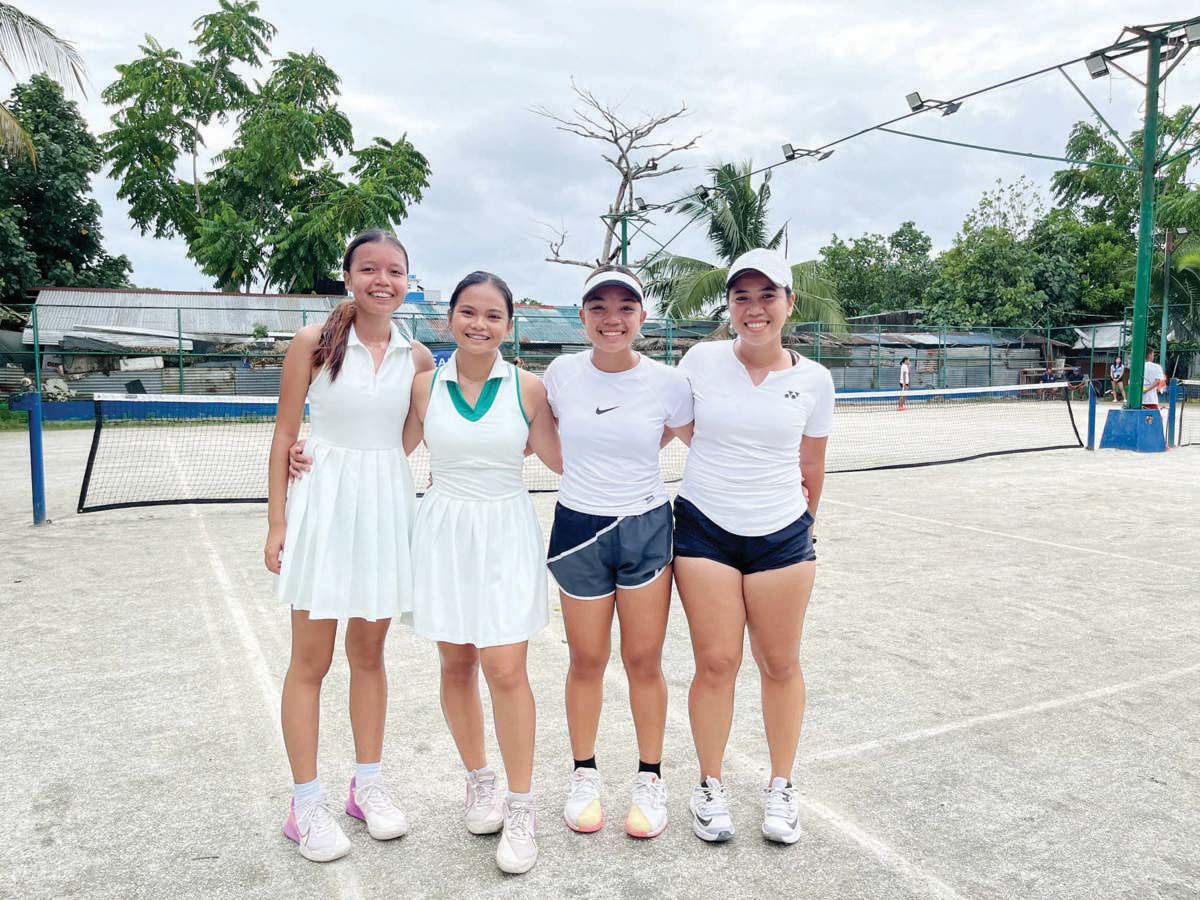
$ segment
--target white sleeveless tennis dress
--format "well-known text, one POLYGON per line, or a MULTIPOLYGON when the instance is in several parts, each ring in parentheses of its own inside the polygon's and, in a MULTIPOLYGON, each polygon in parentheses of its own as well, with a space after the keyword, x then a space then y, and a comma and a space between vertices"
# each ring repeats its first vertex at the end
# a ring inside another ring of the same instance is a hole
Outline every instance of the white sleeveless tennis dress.
POLYGON ((312 470, 290 487, 286 507, 287 528, 276 592, 280 599, 318 619, 362 618, 373 621, 397 616, 411 608, 412 590, 411 536, 416 504, 415 492, 401 437, 409 406, 414 369, 411 345, 392 322, 390 342, 377 372, 370 352, 351 327, 343 365, 335 381, 324 367, 309 386, 307 397, 311 427, 305 453, 313 458, 312 470))
POLYGON ((416 562, 412 623, 416 633, 434 640, 485 647, 526 641, 548 624, 547 582, 543 539, 533 504, 523 483, 524 453, 530 429, 521 403, 516 369, 498 356, 474 409, 468 406, 459 394, 456 353, 434 376, 423 436, 429 449, 432 483, 418 507, 411 554, 416 562))

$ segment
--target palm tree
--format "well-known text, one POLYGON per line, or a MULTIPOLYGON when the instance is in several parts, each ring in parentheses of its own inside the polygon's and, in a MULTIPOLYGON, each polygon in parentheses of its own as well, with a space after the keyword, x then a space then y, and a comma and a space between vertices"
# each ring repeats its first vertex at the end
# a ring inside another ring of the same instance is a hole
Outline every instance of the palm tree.
MULTIPOLYGON (((16 79, 15 64, 28 71, 42 71, 61 83, 73 82, 84 92, 84 61, 73 44, 58 37, 53 30, 37 19, 8 4, 0 3, 0 66, 16 79)), ((36 153, 31 138, 12 114, 0 103, 0 152, 12 155, 24 155, 36 165, 36 153)))
MULTIPOLYGON (((767 208, 771 195, 769 170, 756 191, 751 182, 752 162, 724 163, 708 168, 714 185, 705 197, 685 201, 674 208, 678 213, 706 223, 709 238, 720 261, 715 263, 663 251, 640 265, 647 293, 659 300, 659 313, 675 318, 723 317, 725 310, 725 281, 730 263, 744 252, 761 247, 777 250, 786 237, 786 225, 769 235, 767 208)), ((806 261, 792 265, 795 306, 792 316, 794 320, 842 324, 845 320, 833 283, 826 278, 818 261, 806 261)))

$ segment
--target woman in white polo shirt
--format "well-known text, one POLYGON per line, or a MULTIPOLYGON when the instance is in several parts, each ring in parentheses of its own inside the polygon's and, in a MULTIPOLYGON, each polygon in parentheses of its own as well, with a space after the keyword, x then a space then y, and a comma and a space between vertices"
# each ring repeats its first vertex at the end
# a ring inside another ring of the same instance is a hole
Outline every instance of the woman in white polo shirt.
POLYGON ((603 695, 603 675, 609 659, 614 609, 620 621, 622 658, 627 676, 640 759, 624 831, 637 838, 658 836, 667 824, 666 790, 660 776, 667 693, 660 663, 671 595, 672 514, 659 466, 659 449, 674 429, 692 422, 692 393, 681 372, 638 354, 632 346, 646 317, 641 283, 630 269, 607 265, 594 271, 584 285, 580 316, 593 349, 553 360, 543 377, 549 402, 557 419, 563 452, 563 469, 547 561, 558 584, 570 653, 566 690, 567 716, 574 762, 564 810, 564 822, 576 832, 595 832, 604 824, 603 787, 594 752, 603 695))
POLYGON ((679 364, 692 385, 695 416, 694 428, 681 430, 690 450, 675 508, 675 578, 689 623, 697 668, 689 693, 689 712, 700 765, 700 781, 690 801, 693 831, 705 841, 725 841, 735 833, 722 776, 722 761, 731 725, 734 689, 746 628, 761 678, 762 704, 772 775, 765 793, 762 833, 767 839, 790 844, 800 837, 798 797, 790 782, 801 726, 806 692, 798 654, 804 618, 815 574, 812 527, 823 484, 826 441, 833 425, 834 389, 829 370, 782 347, 781 333, 794 305, 791 269, 779 252, 760 249, 741 255, 730 268, 726 286, 730 321, 737 340, 697 344, 679 364))

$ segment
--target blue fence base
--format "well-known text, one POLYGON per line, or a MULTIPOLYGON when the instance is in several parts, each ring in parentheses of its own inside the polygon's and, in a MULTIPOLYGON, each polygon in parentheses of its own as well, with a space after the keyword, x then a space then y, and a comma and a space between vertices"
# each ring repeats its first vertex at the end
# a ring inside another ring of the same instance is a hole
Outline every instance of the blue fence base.
POLYGON ((1160 411, 1155 409, 1113 409, 1108 412, 1100 445, 1101 449, 1121 449, 1139 452, 1166 452, 1166 444, 1160 411))

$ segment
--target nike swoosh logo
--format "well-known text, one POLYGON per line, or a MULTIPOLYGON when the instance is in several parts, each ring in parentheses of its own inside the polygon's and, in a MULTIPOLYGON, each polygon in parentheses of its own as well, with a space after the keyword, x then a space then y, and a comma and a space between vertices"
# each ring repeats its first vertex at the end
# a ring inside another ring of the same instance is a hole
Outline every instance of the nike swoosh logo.
POLYGON ((597 407, 595 411, 597 415, 603 414, 613 410, 619 408, 619 404, 618 406, 610 407, 606 409, 602 409, 597 407))
POLYGON ((708 827, 711 823, 711 818, 707 819, 702 817, 697 814, 696 817, 697 821, 704 827, 708 827))

